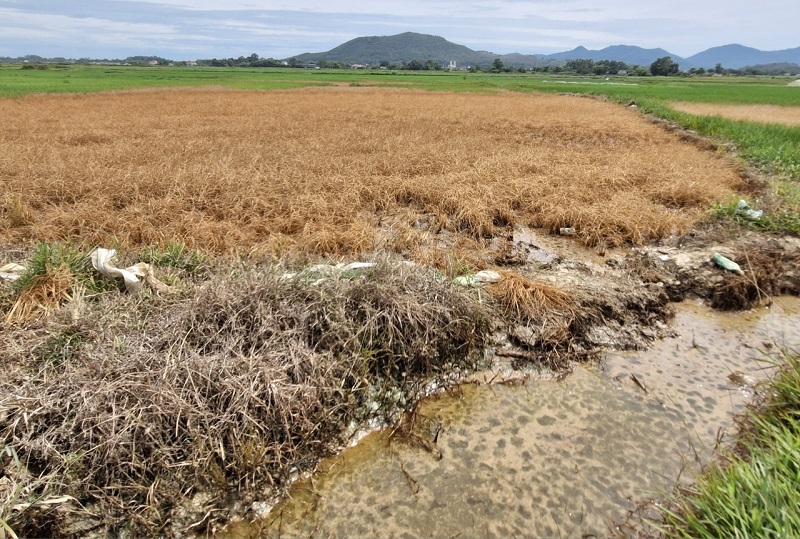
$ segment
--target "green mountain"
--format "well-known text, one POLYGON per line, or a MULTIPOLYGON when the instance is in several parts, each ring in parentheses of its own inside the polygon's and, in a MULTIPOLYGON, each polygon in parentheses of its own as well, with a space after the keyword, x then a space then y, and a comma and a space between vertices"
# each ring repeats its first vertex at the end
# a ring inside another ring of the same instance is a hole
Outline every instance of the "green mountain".
POLYGON ((562 65, 565 61, 574 59, 613 60, 646 66, 663 56, 671 56, 684 70, 693 67, 714 67, 718 62, 727 68, 739 68, 750 65, 778 63, 800 63, 800 47, 779 51, 762 51, 740 45, 730 45, 715 47, 686 58, 681 58, 663 49, 645 49, 635 46, 616 45, 599 50, 590 50, 581 46, 569 51, 546 55, 530 55, 515 53, 502 55, 484 51, 475 51, 465 46, 452 43, 441 37, 411 32, 407 32, 396 35, 360 37, 347 42, 326 52, 302 54, 294 58, 303 63, 325 61, 377 65, 383 62, 391 64, 403 64, 416 60, 423 63, 432 60, 444 66, 454 60, 458 66, 490 65, 499 57, 507 67, 536 67, 546 65, 562 65))
POLYGON ((590 50, 580 46, 570 51, 552 54, 545 56, 549 59, 558 60, 589 59, 595 61, 606 60, 621 61, 629 65, 637 65, 648 66, 659 58, 669 56, 683 67, 686 62, 683 58, 677 56, 661 48, 651 49, 645 49, 637 46, 615 45, 599 50, 590 50))
POLYGON ((451 61, 455 61, 459 66, 474 65, 489 65, 498 57, 508 65, 519 66, 529 66, 546 64, 539 56, 522 55, 518 54, 499 55, 484 51, 475 51, 465 46, 452 43, 441 37, 411 32, 407 32, 396 35, 360 37, 349 41, 326 52, 302 54, 294 57, 302 63, 321 61, 356 63, 377 65, 384 61, 393 64, 407 63, 413 60, 424 62, 431 60, 446 66, 451 61))
POLYGON ((700 67, 712 68, 718 63, 727 68, 741 68, 747 66, 775 63, 800 63, 800 47, 775 51, 763 51, 737 44, 732 44, 723 46, 711 48, 687 58, 689 62, 700 67))

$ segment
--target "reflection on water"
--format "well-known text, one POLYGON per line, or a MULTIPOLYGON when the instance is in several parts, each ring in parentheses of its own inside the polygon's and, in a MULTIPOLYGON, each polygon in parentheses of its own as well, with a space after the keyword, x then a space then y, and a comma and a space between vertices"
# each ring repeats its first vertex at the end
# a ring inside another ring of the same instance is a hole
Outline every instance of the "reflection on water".
POLYGON ((745 381, 766 376, 761 349, 772 344, 800 347, 800 300, 786 299, 769 309, 731 315, 711 312, 696 305, 679 305, 675 325, 678 337, 661 341, 645 353, 608 353, 604 366, 596 370, 580 367, 562 381, 532 380, 522 387, 465 385, 457 391, 424 400, 418 413, 441 427, 436 443, 442 458, 416 445, 390 440, 387 432, 374 433, 336 457, 323 462, 313 477, 296 482, 289 497, 263 520, 233 524, 224 536, 405 537, 557 537, 608 536, 637 501, 669 488, 697 460, 707 459, 720 429, 728 427, 732 413, 739 410, 750 394, 745 381))

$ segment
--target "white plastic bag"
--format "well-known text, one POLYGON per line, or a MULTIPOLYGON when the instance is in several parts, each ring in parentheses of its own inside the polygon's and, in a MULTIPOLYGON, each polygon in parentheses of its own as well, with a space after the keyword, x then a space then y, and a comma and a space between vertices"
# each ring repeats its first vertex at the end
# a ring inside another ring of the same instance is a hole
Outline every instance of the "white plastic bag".
POLYGON ((115 267, 112 263, 117 251, 113 249, 97 248, 91 255, 92 264, 95 269, 102 274, 110 278, 123 278, 127 291, 133 294, 138 294, 145 283, 158 292, 167 292, 171 291, 170 287, 158 280, 155 276, 149 264, 141 262, 127 268, 123 269, 115 267))

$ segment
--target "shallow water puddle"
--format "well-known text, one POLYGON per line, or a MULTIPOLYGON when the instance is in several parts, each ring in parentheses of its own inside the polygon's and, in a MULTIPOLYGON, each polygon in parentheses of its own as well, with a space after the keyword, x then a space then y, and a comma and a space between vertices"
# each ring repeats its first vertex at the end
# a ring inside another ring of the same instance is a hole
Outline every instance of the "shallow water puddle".
POLYGON ((355 446, 322 463, 314 476, 294 483, 288 499, 261 521, 233 523, 223 536, 406 537, 556 537, 609 536, 615 523, 623 521, 636 502, 670 488, 692 463, 709 457, 719 430, 730 427, 730 419, 752 393, 747 384, 766 375, 762 359, 764 346, 800 347, 800 299, 781 299, 768 309, 736 314, 721 314, 693 304, 678 304, 674 327, 679 336, 658 342, 646 353, 608 353, 603 368, 595 369, 580 367, 563 380, 531 380, 525 385, 463 386, 456 391, 426 399, 419 407, 420 424, 428 426, 442 457, 417 445, 390 440, 388 431, 372 433, 355 446))

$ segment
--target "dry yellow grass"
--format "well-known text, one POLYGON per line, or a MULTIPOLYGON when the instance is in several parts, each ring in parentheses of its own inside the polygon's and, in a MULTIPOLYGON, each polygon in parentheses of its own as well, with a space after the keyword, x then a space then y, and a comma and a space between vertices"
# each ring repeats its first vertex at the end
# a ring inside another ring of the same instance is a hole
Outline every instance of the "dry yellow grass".
POLYGON ((553 312, 558 312, 569 314, 577 309, 577 304, 570 294, 554 286, 539 282, 533 281, 521 275, 508 271, 501 271, 503 279, 487 288, 490 294, 498 299, 506 313, 519 318, 527 317, 531 319, 536 319, 553 312))
POLYGON ((585 243, 641 243, 692 227, 711 204, 741 185, 740 178, 732 163, 686 143, 627 109, 585 98, 544 95, 459 95, 365 88, 320 88, 278 92, 203 90, 160 90, 62 96, 35 96, 0 101, 0 179, 0 242, 68 239, 126 247, 176 240, 212 253, 246 252, 283 253, 292 250, 333 254, 354 253, 383 249, 403 251, 423 259, 458 241, 475 244, 511 223, 554 229, 571 225, 585 243))
POLYGON ((72 272, 67 264, 63 264, 57 268, 48 267, 46 273, 35 278, 20 294, 5 316, 5 322, 10 323, 25 321, 37 318, 53 311, 63 302, 70 299, 69 292, 73 285, 72 272))
POLYGON ((720 116, 728 119, 767 123, 775 123, 793 126, 800 125, 800 107, 796 107, 772 105, 761 105, 751 104, 747 105, 694 103, 684 102, 674 102, 670 105, 677 110, 691 114, 705 116, 720 116))

